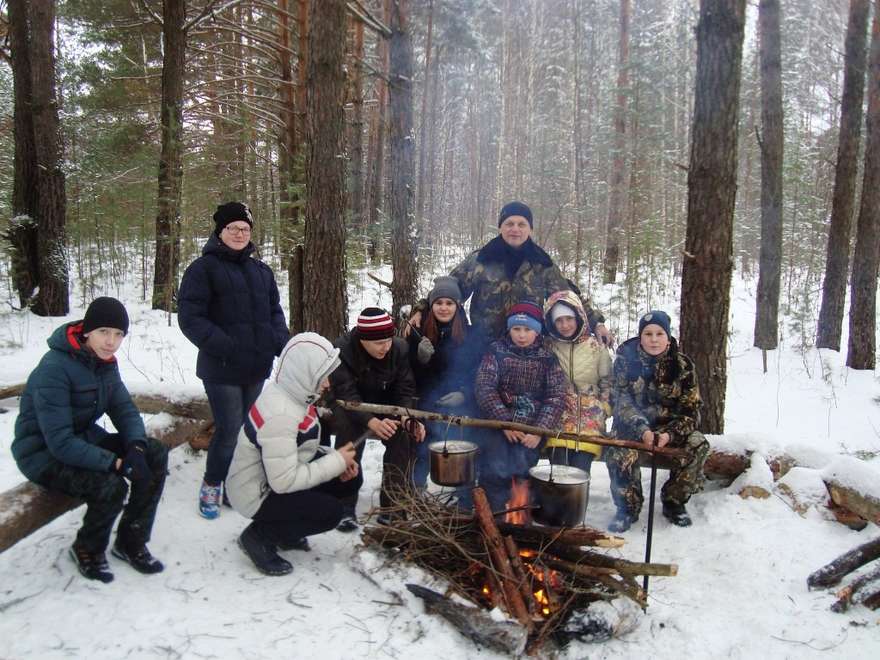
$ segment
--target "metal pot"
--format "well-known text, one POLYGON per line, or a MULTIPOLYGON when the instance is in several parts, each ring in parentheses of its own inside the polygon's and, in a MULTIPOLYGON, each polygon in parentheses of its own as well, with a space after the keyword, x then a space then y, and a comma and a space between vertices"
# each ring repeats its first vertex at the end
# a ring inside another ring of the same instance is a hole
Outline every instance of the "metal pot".
POLYGON ((539 508, 533 509, 533 516, 536 521, 546 525, 571 527, 581 525, 583 521, 588 502, 589 494, 590 475, 585 471, 575 467, 560 465, 539 464, 529 469, 530 495, 531 503, 539 508))
POLYGON ((478 446, 474 443, 462 440, 435 441, 428 446, 430 454, 430 477, 435 484, 443 486, 463 486, 473 484, 475 480, 475 465, 478 446))

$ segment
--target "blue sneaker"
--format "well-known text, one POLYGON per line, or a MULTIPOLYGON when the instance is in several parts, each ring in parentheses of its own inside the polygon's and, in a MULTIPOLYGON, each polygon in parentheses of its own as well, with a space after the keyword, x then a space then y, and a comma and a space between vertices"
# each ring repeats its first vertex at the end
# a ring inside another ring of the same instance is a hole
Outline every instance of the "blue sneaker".
POLYGON ((215 519, 219 516, 220 510, 220 505, 219 507, 221 489, 219 485, 215 486, 209 484, 203 481, 200 489, 199 500, 199 512, 201 516, 207 519, 215 519))

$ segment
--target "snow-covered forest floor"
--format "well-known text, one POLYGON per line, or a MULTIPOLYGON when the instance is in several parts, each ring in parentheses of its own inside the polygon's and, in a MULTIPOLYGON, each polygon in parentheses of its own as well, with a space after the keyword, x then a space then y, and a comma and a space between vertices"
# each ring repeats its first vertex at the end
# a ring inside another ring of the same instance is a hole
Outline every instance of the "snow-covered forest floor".
MULTIPOLYGON (((228 508, 217 521, 206 521, 197 514, 196 498, 206 456, 181 448, 171 453, 170 472, 150 547, 167 565, 164 573, 146 578, 110 557, 116 580, 107 586, 80 578, 67 554, 83 511, 70 512, 0 555, 0 658, 192 658, 197 657, 246 658, 494 658, 495 653, 474 646, 442 620, 425 613, 422 603, 403 589, 404 581, 436 586, 430 577, 414 570, 394 571, 358 553, 359 536, 332 532, 313 538, 311 553, 284 553, 295 566, 292 575, 276 579, 259 575, 234 542, 246 521, 228 508)), ((806 590, 806 575, 841 553, 878 535, 875 524, 858 533, 832 521, 820 507, 801 517, 776 493, 768 499, 744 499, 712 482, 690 503, 694 527, 679 529, 656 516, 652 560, 679 564, 678 577, 651 579, 648 608, 630 631, 601 645, 572 644, 561 658, 848 658, 880 658, 880 614, 859 606, 844 614, 831 613, 832 592, 806 590)), ((843 353, 797 349, 787 342, 769 356, 769 373, 763 374, 760 352, 750 347, 755 303, 740 281, 734 291, 725 436, 709 438, 712 442, 759 450, 766 455, 783 448, 807 464, 820 466, 839 456, 852 456, 853 478, 877 496, 880 485, 880 386, 875 373, 847 370, 843 353)), ((157 390, 183 395, 203 392, 194 372, 196 352, 172 320, 123 293, 133 324, 119 356, 123 378, 134 392, 157 390)), ((45 340, 56 325, 82 316, 80 306, 66 319, 42 319, 19 311, 0 314, 0 383, 21 383, 46 349, 45 340)), ((0 417, 0 490, 22 481, 9 452, 17 408, 8 400, 0 417)), ((613 514, 605 465, 595 465, 586 523, 603 529, 613 514)), ((367 447, 360 514, 377 504, 381 448, 375 443, 367 447)), ((627 544, 615 554, 638 561, 644 554, 647 514, 625 536, 627 544)), ((351 314, 369 304, 390 302, 369 291, 352 296, 351 314)), ((162 415, 147 419, 148 426, 166 423, 162 415)), ((669 304, 675 335, 677 327, 676 305, 669 304)), ((614 327, 626 326, 626 320, 609 319, 614 327)), ((594 292, 601 307, 604 291, 594 292)), ((650 475, 643 471, 646 493, 650 475)))

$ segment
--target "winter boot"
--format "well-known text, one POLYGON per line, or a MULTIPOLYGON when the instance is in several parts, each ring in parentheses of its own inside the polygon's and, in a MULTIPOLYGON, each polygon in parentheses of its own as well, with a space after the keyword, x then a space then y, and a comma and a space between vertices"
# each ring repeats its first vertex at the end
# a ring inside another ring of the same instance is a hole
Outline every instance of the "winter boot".
POLYGON ((349 533, 358 529, 358 524, 354 507, 346 506, 343 510, 343 515, 336 527, 337 530, 342 532, 349 533))
POLYGON ((286 551, 296 550, 306 552, 312 551, 307 537, 301 537, 301 538, 289 542, 283 541, 279 541, 277 544, 279 550, 286 551))
POLYGON ((293 566, 277 554, 275 544, 268 540, 259 530, 255 522, 247 526, 238 539, 238 543, 242 550, 253 562, 259 571, 269 576, 282 576, 292 572, 293 566))
POLYGON ((680 527, 686 527, 692 525, 692 520, 687 511, 684 505, 672 502, 664 502, 662 509, 663 515, 673 524, 680 527))
POLYGON ((215 519, 219 516, 220 510, 219 505, 221 489, 219 485, 211 485, 203 481, 200 489, 199 500, 199 512, 202 517, 211 520, 215 519))
POLYGON ((139 546, 125 547, 118 538, 110 552, 113 556, 128 563, 137 571, 144 574, 153 574, 161 572, 165 569, 161 561, 152 556, 145 544, 139 546))
POLYGON ((627 511, 619 509, 614 519, 608 524, 608 530, 613 533, 622 533, 627 531, 638 518, 627 511))
POLYGON ((104 552, 95 553, 91 553, 72 546, 69 551, 70 555, 77 567, 80 573, 85 577, 92 580, 97 580, 104 583, 109 583, 113 581, 114 575, 110 571, 104 552))

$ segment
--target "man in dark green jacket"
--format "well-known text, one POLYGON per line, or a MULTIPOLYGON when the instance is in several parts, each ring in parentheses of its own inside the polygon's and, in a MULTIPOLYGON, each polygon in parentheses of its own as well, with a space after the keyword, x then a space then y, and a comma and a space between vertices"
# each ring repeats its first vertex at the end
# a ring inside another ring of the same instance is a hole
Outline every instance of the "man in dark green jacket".
POLYGON ((164 565, 150 554, 147 546, 166 475, 168 450, 154 439, 147 438, 143 421, 120 377, 115 355, 130 325, 125 307, 115 298, 102 297, 92 301, 83 320, 60 326, 47 341, 50 348, 30 375, 22 396, 11 450, 19 468, 28 479, 43 486, 84 500, 88 508, 70 553, 80 572, 87 578, 109 583, 113 578, 104 555, 115 519, 123 509, 130 480, 131 493, 119 524, 113 554, 144 574, 162 571, 164 565), (96 423, 106 412, 118 433, 109 433, 96 423))

